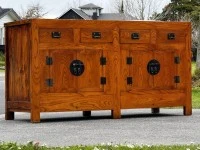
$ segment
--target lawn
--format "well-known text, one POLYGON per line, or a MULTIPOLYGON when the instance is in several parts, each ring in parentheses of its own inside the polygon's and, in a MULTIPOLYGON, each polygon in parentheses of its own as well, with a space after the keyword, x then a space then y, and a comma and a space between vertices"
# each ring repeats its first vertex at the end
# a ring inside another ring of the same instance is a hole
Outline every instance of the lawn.
POLYGON ((6 72, 4 71, 5 65, 5 55, 0 52, 0 73, 2 72, 6 72))
POLYGON ((196 63, 194 62, 192 62, 192 70, 191 71, 192 75, 193 75, 196 69, 196 63))
MULTIPOLYGON (((200 108, 200 87, 193 87, 192 90, 192 104, 193 108, 200 108)), ((194 75, 196 68, 196 63, 194 62, 192 62, 192 73, 191 71, 192 75, 194 75)))
POLYGON ((192 91, 192 104, 193 108, 198 108, 199 110, 200 106, 200 88, 193 88, 192 91))
POLYGON ((5 72, 5 70, 1 68, 3 66, 5 66, 5 62, 4 61, 0 61, 0 69, 0 73, 3 72, 5 72))
POLYGON ((0 61, 0 66, 5 66, 5 62, 4 61, 0 61))
POLYGON ((200 150, 200 145, 193 145, 195 144, 187 145, 170 145, 166 146, 162 145, 159 146, 141 145, 123 144, 118 145, 114 145, 110 144, 104 145, 84 146, 82 145, 78 146, 60 147, 55 147, 39 146, 39 143, 36 143, 30 142, 26 145, 19 145, 15 143, 1 143, 0 141, 0 149, 3 150, 41 150, 170 150, 200 150))

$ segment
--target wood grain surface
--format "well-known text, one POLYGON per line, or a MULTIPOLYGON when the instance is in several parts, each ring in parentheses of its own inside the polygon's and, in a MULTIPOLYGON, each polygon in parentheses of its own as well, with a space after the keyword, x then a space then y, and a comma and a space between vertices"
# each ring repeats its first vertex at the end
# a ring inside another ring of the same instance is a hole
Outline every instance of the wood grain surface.
POLYGON ((191 25, 187 22, 123 21, 100 21, 68 20, 34 19, 10 23, 5 24, 6 30, 6 115, 6 119, 10 120, 14 119, 14 112, 20 111, 25 112, 31 112, 31 122, 40 122, 40 112, 77 111, 89 112, 93 110, 111 110, 113 118, 121 118, 121 109, 146 108, 152 108, 158 112, 160 107, 170 107, 183 106, 183 115, 192 115, 191 94, 191 25), (83 62, 85 69, 82 75, 78 76, 74 76, 70 71, 70 65, 73 60, 79 60, 83 62), (148 73, 147 66, 150 60, 157 60, 160 64, 160 71, 155 76, 148 73), (60 32, 60 37, 52 38, 52 32, 60 32), (175 83, 174 76, 179 76, 181 83, 175 83), (105 65, 101 63, 101 56, 106 59, 105 65), (137 39, 132 38, 134 32, 140 37, 137 39), (174 34, 174 39, 168 39, 169 34, 174 34), (51 59, 53 63, 47 64, 47 57, 51 59), (175 57, 179 58, 181 62, 175 63, 175 57), (127 57, 133 61, 129 65, 127 62, 127 57), (128 78, 132 78, 132 83, 127 82, 128 78), (102 76, 106 81, 105 83, 101 82, 102 76), (46 84, 51 80, 51 85, 46 84), (96 32, 98 36, 92 36, 96 32))

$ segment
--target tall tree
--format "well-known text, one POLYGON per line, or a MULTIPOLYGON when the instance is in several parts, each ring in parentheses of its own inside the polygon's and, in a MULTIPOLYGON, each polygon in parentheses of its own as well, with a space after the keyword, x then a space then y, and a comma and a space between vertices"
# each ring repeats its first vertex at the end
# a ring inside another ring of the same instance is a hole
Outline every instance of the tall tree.
POLYGON ((186 18, 184 17, 189 15, 193 19, 198 16, 194 16, 197 15, 199 16, 197 12, 196 12, 199 8, 200 4, 200 0, 171 0, 171 2, 167 5, 166 6, 160 14, 159 14, 157 19, 167 21, 180 21, 185 19, 186 18))
POLYGON ((29 7, 25 8, 27 9, 21 8, 21 12, 19 12, 20 17, 23 19, 27 19, 40 18, 44 17, 48 12, 45 12, 45 10, 43 6, 39 3, 33 3, 27 6, 29 7))
POLYGON ((157 14, 155 18, 158 20, 167 21, 190 21, 192 25, 192 45, 193 47, 197 47, 197 67, 200 68, 200 0, 171 0, 171 1, 163 10, 160 14, 157 14))
POLYGON ((116 0, 115 3, 116 9, 121 13, 123 12, 125 15, 134 17, 135 19, 142 20, 149 20, 151 16, 157 9, 160 3, 156 0, 116 0))

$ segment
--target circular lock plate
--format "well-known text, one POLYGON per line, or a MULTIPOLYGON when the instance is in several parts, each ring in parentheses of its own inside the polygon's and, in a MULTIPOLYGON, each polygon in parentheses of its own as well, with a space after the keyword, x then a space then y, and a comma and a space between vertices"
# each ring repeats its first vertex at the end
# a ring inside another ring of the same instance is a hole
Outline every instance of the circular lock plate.
POLYGON ((147 70, 149 74, 154 75, 158 74, 160 70, 160 65, 159 61, 158 61, 154 59, 152 60, 150 60, 147 66, 147 70))
POLYGON ((78 60, 73 60, 70 65, 70 72, 75 76, 79 76, 83 74, 84 70, 84 65, 82 61, 78 60))

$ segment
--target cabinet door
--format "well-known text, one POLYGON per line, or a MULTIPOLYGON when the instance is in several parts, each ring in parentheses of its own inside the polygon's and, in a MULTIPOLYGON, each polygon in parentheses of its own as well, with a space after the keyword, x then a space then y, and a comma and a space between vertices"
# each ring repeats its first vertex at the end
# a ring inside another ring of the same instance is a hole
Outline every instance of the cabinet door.
POLYGON ((103 78, 103 67, 100 63, 100 59, 103 55, 102 50, 85 49, 83 50, 79 50, 77 53, 77 59, 82 61, 84 65, 84 73, 80 76, 78 78, 78 88, 80 92, 102 92, 103 90, 103 85, 101 85, 100 80, 102 76, 103 78))
POLYGON ((175 59, 176 55, 174 51, 166 51, 162 50, 164 51, 155 51, 154 54, 154 59, 158 61, 160 64, 160 70, 158 74, 156 75, 154 75, 154 88, 170 89, 174 89, 176 87, 175 78, 176 74, 177 76, 177 66, 175 62, 175 59))
POLYGON ((76 92, 77 90, 77 77, 71 74, 70 69, 70 63, 77 58, 76 54, 77 55, 75 50, 52 50, 51 52, 50 50, 50 55, 52 58, 53 63, 52 64, 50 67, 50 77, 53 81, 53 85, 50 88, 50 92, 57 93, 72 92, 76 92))
POLYGON ((101 85, 100 80, 102 76, 103 78, 103 67, 100 63, 100 59, 102 56, 102 50, 96 50, 87 49, 83 50, 54 50, 50 51, 50 58, 51 56, 53 62, 50 66, 50 79, 52 79, 52 85, 50 85, 50 92, 55 93, 66 93, 75 92, 73 93, 80 92, 99 92, 103 91, 103 85, 101 85), (80 74, 79 70, 80 68, 76 66, 78 64, 79 66, 81 62, 82 70, 80 74), (72 66, 75 65, 75 67, 72 66))
POLYGON ((132 84, 130 88, 140 88, 138 89, 152 88, 153 84, 153 76, 150 75, 147 71, 147 65, 150 59, 151 60, 153 57, 153 52, 149 50, 137 50, 139 51, 130 50, 130 56, 132 59, 132 65, 130 65, 130 77, 132 77, 132 84))

